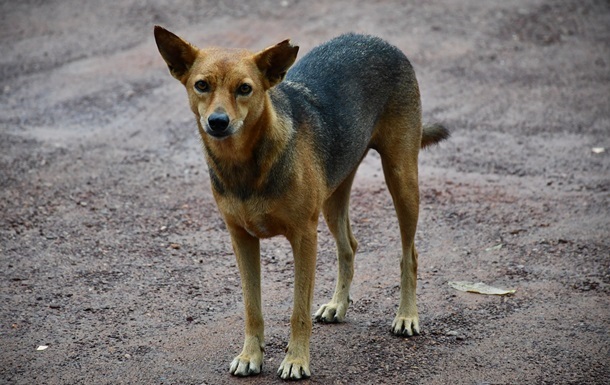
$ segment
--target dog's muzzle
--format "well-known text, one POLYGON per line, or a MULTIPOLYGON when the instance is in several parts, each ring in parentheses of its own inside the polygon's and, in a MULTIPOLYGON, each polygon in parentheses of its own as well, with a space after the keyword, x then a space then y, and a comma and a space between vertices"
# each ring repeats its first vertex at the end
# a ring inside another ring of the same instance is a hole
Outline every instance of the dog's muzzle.
POLYGON ((230 119, 227 114, 215 112, 210 115, 205 123, 206 132, 210 135, 216 138, 223 138, 228 136, 232 134, 233 132, 230 127, 230 119))

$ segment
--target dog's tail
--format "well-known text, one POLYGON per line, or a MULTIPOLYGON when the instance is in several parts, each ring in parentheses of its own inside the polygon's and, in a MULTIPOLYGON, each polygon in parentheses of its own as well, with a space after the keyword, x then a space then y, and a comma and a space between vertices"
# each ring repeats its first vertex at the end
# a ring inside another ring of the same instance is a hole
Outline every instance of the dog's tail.
POLYGON ((450 134, 449 130, 441 124, 431 124, 427 125, 423 125, 423 129, 421 143, 421 148, 424 148, 449 138, 450 134))

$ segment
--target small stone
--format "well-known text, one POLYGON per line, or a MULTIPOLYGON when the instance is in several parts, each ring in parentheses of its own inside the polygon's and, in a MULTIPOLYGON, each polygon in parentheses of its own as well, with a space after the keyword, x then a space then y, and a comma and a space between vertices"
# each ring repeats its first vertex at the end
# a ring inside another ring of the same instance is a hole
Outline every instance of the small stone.
POLYGON ((458 336, 458 332, 456 331, 452 331, 454 330, 450 331, 449 331, 444 334, 447 336, 458 336))

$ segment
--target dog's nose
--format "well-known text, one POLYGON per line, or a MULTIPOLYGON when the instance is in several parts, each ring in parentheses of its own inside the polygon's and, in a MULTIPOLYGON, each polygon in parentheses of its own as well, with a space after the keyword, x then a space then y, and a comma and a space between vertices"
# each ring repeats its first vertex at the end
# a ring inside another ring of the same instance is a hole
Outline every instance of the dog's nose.
POLYGON ((226 130, 229 124, 230 120, 227 114, 214 112, 208 118, 208 123, 211 130, 218 133, 226 130))

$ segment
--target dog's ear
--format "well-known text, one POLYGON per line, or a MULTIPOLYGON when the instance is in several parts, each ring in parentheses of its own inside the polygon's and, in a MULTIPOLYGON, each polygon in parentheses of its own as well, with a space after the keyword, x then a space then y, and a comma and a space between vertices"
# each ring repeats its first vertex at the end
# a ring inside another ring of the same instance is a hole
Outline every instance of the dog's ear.
POLYGON ((154 26, 154 33, 155 39, 159 51, 169 68, 171 75, 183 83, 186 79, 189 70, 197 57, 198 52, 197 48, 171 32, 159 26, 154 26))
POLYGON ((268 88, 270 88, 281 82, 286 74, 291 65, 295 62, 299 48, 290 44, 289 40, 285 40, 271 47, 269 47, 255 55, 254 59, 259 69, 265 76, 268 82, 268 88))

